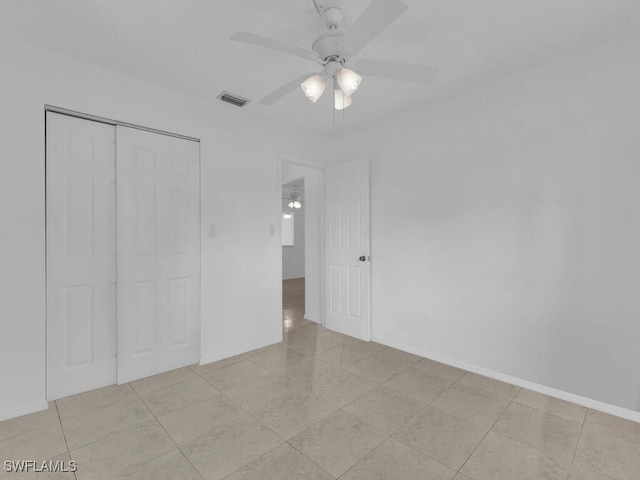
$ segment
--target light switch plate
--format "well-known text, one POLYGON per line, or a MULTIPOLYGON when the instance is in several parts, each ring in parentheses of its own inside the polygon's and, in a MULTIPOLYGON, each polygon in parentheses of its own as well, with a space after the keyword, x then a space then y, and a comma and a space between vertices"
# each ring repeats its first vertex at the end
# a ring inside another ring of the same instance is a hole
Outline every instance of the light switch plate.
POLYGON ((216 238, 217 234, 216 225, 212 225, 209 225, 209 237, 212 238, 216 238))
POLYGON ((269 236, 274 236, 275 234, 275 226, 274 224, 270 224, 269 227, 269 236))

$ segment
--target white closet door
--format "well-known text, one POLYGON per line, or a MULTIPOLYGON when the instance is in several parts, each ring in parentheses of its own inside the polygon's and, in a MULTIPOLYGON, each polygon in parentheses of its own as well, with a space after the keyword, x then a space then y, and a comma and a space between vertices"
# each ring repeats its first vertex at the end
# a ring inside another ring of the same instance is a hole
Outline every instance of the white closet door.
POLYGON ((116 323, 115 154, 115 127, 99 123, 47 112, 46 171, 47 304, 47 399, 52 400, 111 384, 116 383, 116 323))
POLYGON ((325 313, 325 326, 330 329, 368 341, 370 340, 370 264, 369 163, 368 159, 360 159, 325 168, 325 220, 326 236, 325 313))
POLYGON ((200 356, 200 236, 199 143, 125 127, 117 126, 117 199, 118 293, 118 384, 199 362, 200 356))

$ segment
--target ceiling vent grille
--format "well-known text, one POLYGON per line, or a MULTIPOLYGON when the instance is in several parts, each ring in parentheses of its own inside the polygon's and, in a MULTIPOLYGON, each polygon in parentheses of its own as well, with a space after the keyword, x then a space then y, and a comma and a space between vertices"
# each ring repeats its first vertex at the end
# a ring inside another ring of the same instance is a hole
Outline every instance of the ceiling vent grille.
POLYGON ((223 91, 216 97, 225 102, 229 103, 238 107, 242 107, 251 101, 250 100, 228 92, 227 91, 223 91))

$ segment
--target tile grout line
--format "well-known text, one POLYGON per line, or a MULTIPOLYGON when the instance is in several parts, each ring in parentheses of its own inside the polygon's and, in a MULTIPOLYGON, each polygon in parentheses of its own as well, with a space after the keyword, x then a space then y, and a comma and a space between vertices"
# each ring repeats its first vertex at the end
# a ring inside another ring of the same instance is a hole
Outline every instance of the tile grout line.
MULTIPOLYGON (((467 460, 468 461, 476 450, 484 440, 488 434, 492 432, 496 435, 520 445, 534 450, 548 458, 549 455, 535 446, 523 442, 517 439, 511 438, 499 433, 493 431, 493 429, 502 417, 508 408, 514 403, 520 406, 534 410, 535 410, 543 414, 552 416, 564 421, 574 423, 579 423, 551 413, 526 405, 520 403, 516 401, 517 396, 522 389, 520 386, 518 392, 512 399, 512 400, 503 411, 498 419, 496 420, 487 433, 476 447, 467 460)), ((580 424, 581 428, 580 434, 574 450, 573 458, 571 462, 568 476, 571 476, 571 471, 577 450, 580 438, 584 424, 580 424)), ((487 428, 467 420, 465 421, 482 428, 487 428)), ((444 410, 443 412, 458 418, 457 416, 444 410)), ((461 473, 461 469, 465 466, 463 465, 458 473, 461 473)), ((432 407, 439 410, 437 407, 432 407)), ((586 418, 586 411, 585 413, 585 420, 586 418)))
MULTIPOLYGON (((448 469, 454 471, 451 467, 445 465, 436 459, 416 449, 393 437, 394 434, 402 428, 414 417, 429 407, 431 403, 443 393, 444 391, 412 415, 396 429, 390 434, 383 432, 372 425, 376 429, 387 435, 376 447, 371 450, 341 475, 338 479, 343 477, 364 459, 365 457, 378 448, 385 442, 392 439, 404 445, 411 450, 415 451, 448 469)), ((396 376, 406 371, 406 369, 393 376, 390 380, 396 376)), ((359 420, 370 425, 369 423, 357 417, 355 417, 359 420)), ((376 387, 377 388, 384 384, 381 384, 376 387)))
POLYGON ((475 452, 484 441, 486 438, 492 431, 495 426, 503 416, 504 414, 514 401, 515 398, 521 389, 522 388, 518 388, 518 392, 514 395, 508 405, 504 409, 500 415, 492 425, 465 461, 462 466, 458 469, 457 474, 462 473, 462 470, 469 460, 471 459, 475 452))
MULTIPOLYGON (((544 410, 540 408, 525 404, 520 402, 516 400, 517 395, 514 399, 514 403, 521 406, 535 410, 544 414, 553 416, 560 419, 577 424, 582 425, 584 424, 584 420, 581 422, 567 418, 561 415, 544 410)), ((572 404, 572 405, 580 406, 576 404, 572 404)), ((552 398, 554 397, 549 397, 552 398)))
MULTIPOLYGON (((65 431, 62 422, 59 410, 57 405, 57 401, 54 400, 53 402, 61 429, 67 450, 67 455, 71 461, 71 454, 66 437, 65 431)), ((77 475, 75 471, 73 473, 75 479, 77 480, 77 475)))
MULTIPOLYGON (((413 415, 392 433, 391 436, 392 436, 396 433, 402 428, 414 417, 425 411, 429 407, 438 409, 431 405, 454 385, 458 383, 458 381, 465 375, 463 374, 456 380, 439 393, 423 407, 417 412, 413 415)), ((447 412, 442 412, 453 416, 459 418, 452 414, 447 412)), ((447 379, 443 377, 438 377, 445 380, 447 379)), ((437 409, 441 412, 443 410, 437 409)), ((402 373, 401 371, 398 375, 402 373)), ((473 422, 468 422, 473 424, 473 422)), ((408 447, 413 448, 408 445, 408 447)), ((394 378, 396 377, 391 377, 394 378)), ((403 443, 405 442, 400 442, 403 443)))
MULTIPOLYGON (((301 451, 293 445, 290 442, 291 438, 285 442, 288 445, 305 458, 311 462, 319 468, 324 472, 328 474, 331 478, 338 478, 333 475, 326 470, 314 460, 306 455, 305 453, 301 451)), ((292 437, 293 438, 296 436, 292 437)), ((358 463, 357 461, 356 464, 358 463)))
MULTIPOLYGON (((222 396, 237 404, 238 408, 246 414, 231 422, 225 424, 224 426, 230 425, 247 416, 251 417, 270 432, 283 442, 271 449, 225 476, 220 480, 224 480, 243 468, 267 455, 287 442, 287 441, 258 419, 253 413, 243 408, 239 401, 228 396, 222 390, 218 390, 222 396)), ((178 449, 191 465, 201 478, 204 478, 200 472, 190 460, 183 451, 180 445, 177 444, 171 435, 167 432, 177 446, 178 449)), ((188 443, 193 442, 213 432, 209 431, 189 441, 188 443)), ((212 373, 211 371, 206 374, 212 373)))
POLYGON ((585 416, 583 422, 581 426, 580 433, 578 437, 574 451, 570 465, 569 471, 567 476, 567 480, 571 477, 572 472, 580 442, 584 428, 584 424, 586 423, 586 419, 588 412, 588 408, 585 412, 585 416))
MULTIPOLYGON (((283 445, 288 442, 284 441, 283 442, 271 449, 259 456, 245 464, 241 466, 235 470, 221 478, 220 480, 225 480, 249 465, 261 459, 283 445)), ((281 439, 274 431, 273 433, 281 439)), ((269 427, 264 426, 267 428, 269 427)))
MULTIPOLYGON (((286 444, 295 450, 331 477, 335 478, 321 466, 312 459, 305 454, 290 443, 291 439, 297 436, 307 430, 313 427, 332 415, 336 414, 337 412, 342 411, 347 414, 368 425, 387 436, 377 445, 366 454, 367 455, 376 448, 387 440, 391 436, 383 432, 366 422, 344 410, 344 407, 346 406, 372 391, 373 389, 369 391, 364 393, 356 399, 348 404, 342 407, 338 407, 331 402, 318 395, 317 396, 331 405, 337 408, 327 416, 323 417, 306 428, 301 432, 297 433, 285 441, 283 438, 283 443, 279 445, 273 449, 257 458, 233 472, 228 476, 223 478, 227 478, 248 465, 262 458, 269 453, 283 445, 286 444)), ((305 358, 311 358, 317 361, 320 361, 327 364, 333 368, 337 371, 345 371, 347 370, 340 367, 335 366, 313 356, 302 352, 297 351, 293 349, 295 351, 302 354, 305 358)), ((282 438, 275 432, 269 427, 266 425, 250 411, 243 409, 245 411, 253 418, 262 425, 270 431, 274 433, 277 437, 282 438)), ((306 388, 310 388, 313 384, 318 382, 322 380, 329 375, 325 375, 312 382, 308 385, 303 385, 296 387, 292 388, 292 390, 296 390, 306 388)), ((270 371, 270 373, 282 379, 287 380, 287 379, 266 367, 262 367, 270 371)), ((257 365, 262 366, 257 362, 250 358, 246 358, 251 362, 257 365)), ((292 363, 291 365, 298 363, 304 359, 304 358, 300 360, 292 363)), ((374 389, 383 384, 381 383, 375 385, 374 389)), ((285 348, 289 348, 285 343, 284 345, 285 348)), ((366 358, 373 355, 373 354, 366 356, 366 358)), ((337 346, 335 347, 342 346, 342 344, 337 346)), ((360 458, 356 464, 361 460, 360 458)), ((356 465, 354 464, 350 469, 351 468, 356 465)), ((341 476, 344 475, 345 471, 341 476)), ((278 398, 282 396, 281 394, 278 398)))
MULTIPOLYGON (((176 448, 187 461, 202 480, 204 480, 204 478, 198 469, 194 466, 190 460, 184 453, 181 448, 158 419, 154 413, 131 384, 129 381, 128 385, 129 385, 152 416, 171 440, 175 444, 176 448)), ((152 458, 149 460, 142 463, 144 464, 148 463, 170 452, 166 452, 152 458)))
MULTIPOLYGON (((420 409, 391 433, 384 432, 368 422, 350 413, 344 409, 364 396, 383 385, 387 382, 407 371, 415 365, 420 362, 425 358, 422 358, 414 363, 405 367, 388 379, 378 384, 371 390, 364 393, 338 410, 354 417, 360 421, 370 426, 387 436, 375 447, 360 459, 346 471, 337 478, 341 478, 351 470, 367 456, 385 442, 392 438, 400 443, 417 452, 429 458, 435 462, 453 471, 451 467, 443 464, 434 458, 396 439, 393 436, 396 432, 402 428, 414 417, 430 406, 432 402, 433 402, 465 375, 462 375, 443 390, 435 397, 420 409)), ((341 369, 341 370, 373 383, 369 380, 359 376, 359 375, 352 373, 345 369, 341 369)), ((388 387, 385 387, 398 393, 402 393, 388 387)), ((377 354, 370 355, 370 356, 382 354, 382 351, 377 354)), ((439 377, 445 380, 448 380, 443 377, 439 377)))
MULTIPOLYGON (((463 374, 456 380, 443 390, 424 406, 392 432, 387 439, 392 438, 411 450, 415 451, 450 470, 455 471, 456 475, 460 472, 445 464, 430 455, 419 450, 407 444, 394 436, 397 432, 403 428, 415 417, 430 407, 442 411, 436 407, 433 407, 432 404, 461 379, 463 378, 465 374, 463 374)), ((442 412, 451 415, 458 419, 455 415, 447 412, 442 412)), ((472 422, 468 422, 474 425, 472 422)), ((445 379, 444 377, 439 377, 445 379)))
MULTIPOLYGON (((581 432, 578 438, 574 452, 574 456, 570 465, 569 476, 571 475, 571 471, 577 450, 582 430, 589 409, 585 409, 585 416, 582 423, 574 421, 553 413, 547 412, 543 410, 520 403, 516 401, 518 394, 524 389, 520 386, 517 392, 498 418, 490 428, 485 435, 460 468, 457 473, 461 473, 463 467, 471 457, 475 451, 493 429, 509 407, 514 403, 521 406, 535 410, 543 414, 552 416, 567 422, 580 423, 581 427, 581 432)), ((463 419, 452 413, 442 410, 437 407, 430 405, 434 402, 448 390, 464 378, 467 374, 473 372, 463 371, 466 372, 444 390, 420 411, 416 415, 430 407, 481 428, 486 428, 486 427, 467 420, 463 419)), ((526 447, 532 448, 545 456, 549 456, 537 448, 519 441, 494 432, 498 436, 508 439, 526 447)), ((399 441, 410 448, 414 448, 400 440, 399 441)), ((506 382, 501 382, 506 384, 513 385, 506 382)), ((428 454, 424 454, 431 458, 428 454)), ((398 428, 394 434, 399 430, 398 428)))

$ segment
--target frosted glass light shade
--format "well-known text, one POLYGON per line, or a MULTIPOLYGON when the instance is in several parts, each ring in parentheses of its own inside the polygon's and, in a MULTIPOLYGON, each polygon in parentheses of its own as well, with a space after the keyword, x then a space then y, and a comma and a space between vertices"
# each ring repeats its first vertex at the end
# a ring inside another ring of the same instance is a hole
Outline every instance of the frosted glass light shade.
POLYGON ((357 91, 362 79, 363 78, 353 71, 346 68, 342 68, 337 72, 336 77, 337 82, 340 87, 345 94, 345 95, 350 96, 357 91))
POLYGON ((301 85, 301 87, 306 97, 310 99, 314 103, 321 97, 324 92, 326 87, 326 83, 321 75, 317 74, 304 81, 301 85))
POLYGON ((290 212, 284 212, 283 214, 283 218, 285 219, 289 219, 293 217, 293 214, 290 212))
POLYGON ((335 100, 334 105, 336 110, 342 110, 346 108, 351 105, 352 101, 351 97, 346 95, 341 89, 337 89, 334 93, 334 98, 335 100))

